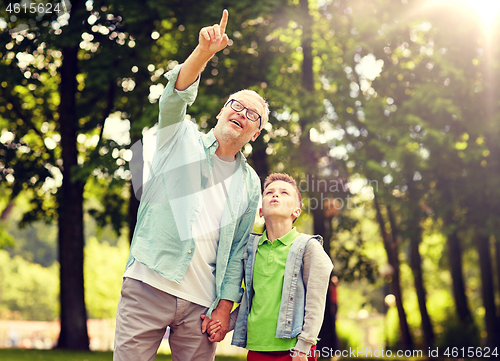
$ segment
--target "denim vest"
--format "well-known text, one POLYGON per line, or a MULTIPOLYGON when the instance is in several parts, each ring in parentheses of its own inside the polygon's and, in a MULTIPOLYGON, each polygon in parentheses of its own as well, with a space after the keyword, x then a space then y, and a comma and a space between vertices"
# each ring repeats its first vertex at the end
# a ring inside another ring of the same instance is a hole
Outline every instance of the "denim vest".
MULTIPOLYGON (((292 338, 301 333, 303 325, 305 309, 305 288, 302 277, 302 260, 308 242, 313 238, 323 244, 322 236, 317 235, 313 236, 305 234, 300 234, 293 242, 288 254, 285 269, 284 279, 276 334, 276 338, 292 338)), ((247 341, 247 328, 248 316, 251 308, 253 296, 253 274, 256 254, 261 234, 252 233, 247 244, 247 249, 243 256, 245 272, 245 291, 237 315, 235 311, 231 318, 237 317, 231 344, 240 347, 246 347, 247 341)))

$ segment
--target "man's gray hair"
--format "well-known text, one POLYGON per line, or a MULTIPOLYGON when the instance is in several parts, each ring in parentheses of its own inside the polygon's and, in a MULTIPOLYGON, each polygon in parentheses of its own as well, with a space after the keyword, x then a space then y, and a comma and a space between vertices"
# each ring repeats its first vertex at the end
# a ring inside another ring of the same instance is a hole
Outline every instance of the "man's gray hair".
POLYGON ((267 123, 269 119, 269 115, 270 111, 268 103, 265 99, 256 92, 252 90, 246 89, 245 89, 234 93, 229 96, 228 101, 236 96, 241 95, 246 96, 250 96, 259 100, 264 110, 263 114, 261 114, 262 122, 261 126, 259 130, 262 130, 267 123))

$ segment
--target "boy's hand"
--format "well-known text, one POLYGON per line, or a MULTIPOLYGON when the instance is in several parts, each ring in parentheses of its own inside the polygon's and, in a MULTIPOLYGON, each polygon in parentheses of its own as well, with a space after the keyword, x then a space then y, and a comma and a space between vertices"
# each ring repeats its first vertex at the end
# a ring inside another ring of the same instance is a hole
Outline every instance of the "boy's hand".
POLYGON ((212 320, 205 315, 202 314, 200 317, 205 321, 202 324, 202 333, 206 332, 211 336, 221 329, 221 322, 217 320, 212 320), (206 320, 210 321, 209 322, 207 326, 205 320, 206 320))
POLYGON ((203 319, 202 328, 202 333, 206 332, 209 327, 211 320, 220 322, 220 329, 213 334, 210 335, 209 340, 212 342, 219 342, 223 340, 229 329, 230 317, 230 313, 233 305, 233 301, 224 300, 220 300, 218 306, 213 310, 211 315, 212 319, 211 319, 204 315, 199 316, 203 319))
POLYGON ((292 361, 308 361, 307 356, 306 354, 298 351, 295 351, 292 355, 292 361))
POLYGON ((223 49, 227 46, 229 38, 225 32, 228 20, 228 11, 224 9, 220 24, 214 24, 213 26, 205 27, 200 30, 199 37, 199 50, 213 54, 214 54, 223 49))

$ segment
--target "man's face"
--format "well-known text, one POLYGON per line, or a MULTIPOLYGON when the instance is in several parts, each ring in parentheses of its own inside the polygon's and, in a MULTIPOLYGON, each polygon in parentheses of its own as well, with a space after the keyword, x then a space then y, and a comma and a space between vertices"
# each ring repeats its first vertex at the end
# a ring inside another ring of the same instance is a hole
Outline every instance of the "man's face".
MULTIPOLYGON (((228 104, 228 105, 221 109, 221 110, 217 117, 218 121, 215 130, 217 137, 219 141, 235 143, 240 147, 241 147, 250 141, 254 141, 260 133, 259 126, 260 122, 258 121, 253 122, 246 117, 246 108, 239 112, 235 110, 228 104)), ((243 106, 256 112, 262 117, 264 111, 263 107, 255 97, 250 95, 243 95, 239 94, 231 98, 236 100, 242 104, 243 106)))
POLYGON ((265 188, 262 201, 262 207, 259 211, 260 216, 269 217, 285 218, 285 219, 289 218, 293 220, 299 216, 301 212, 297 193, 295 188, 289 183, 282 181, 274 181, 265 188))

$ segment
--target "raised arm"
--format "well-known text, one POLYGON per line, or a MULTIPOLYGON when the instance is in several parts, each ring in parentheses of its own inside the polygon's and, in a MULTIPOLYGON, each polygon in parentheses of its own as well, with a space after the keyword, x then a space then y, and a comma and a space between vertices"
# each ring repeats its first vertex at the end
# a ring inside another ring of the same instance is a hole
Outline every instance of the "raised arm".
POLYGON ((228 43, 228 38, 225 32, 228 19, 228 11, 224 9, 220 23, 212 26, 201 28, 199 35, 199 43, 195 49, 184 63, 177 79, 175 86, 176 89, 181 91, 187 89, 198 77, 204 69, 209 60, 219 51, 224 49, 228 43))

